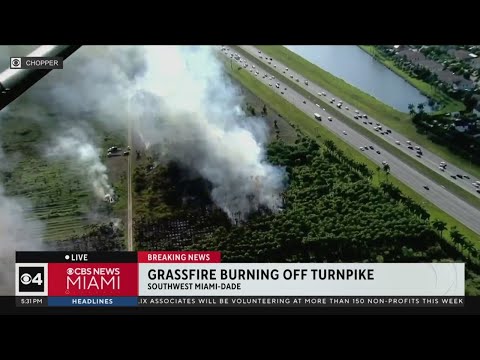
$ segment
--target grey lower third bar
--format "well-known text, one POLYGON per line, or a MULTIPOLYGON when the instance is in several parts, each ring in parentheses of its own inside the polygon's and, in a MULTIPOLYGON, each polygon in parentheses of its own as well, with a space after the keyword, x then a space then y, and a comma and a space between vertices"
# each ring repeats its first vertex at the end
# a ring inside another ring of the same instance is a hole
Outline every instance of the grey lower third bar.
POLYGON ((11 57, 10 64, 10 69, 50 69, 48 70, 55 69, 63 69, 63 57, 11 57))
POLYGON ((399 296, 349 296, 343 297, 339 296, 299 297, 287 296, 283 297, 279 296, 263 296, 250 297, 246 296, 234 297, 212 296, 201 297, 201 296, 161 296, 157 297, 138 297, 138 306, 155 307, 464 307, 465 298, 460 296, 407 296, 403 297, 399 296))

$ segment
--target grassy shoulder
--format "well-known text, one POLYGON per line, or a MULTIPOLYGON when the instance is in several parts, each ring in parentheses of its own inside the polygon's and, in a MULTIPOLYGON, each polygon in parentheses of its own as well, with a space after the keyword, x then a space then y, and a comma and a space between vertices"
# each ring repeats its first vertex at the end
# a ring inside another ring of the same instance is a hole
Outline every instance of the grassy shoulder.
POLYGON ((308 74, 308 78, 319 85, 358 108, 360 110, 377 119, 393 130, 398 132, 432 152, 443 158, 443 160, 469 172, 473 175, 480 178, 480 167, 472 164, 467 160, 450 152, 446 147, 431 142, 425 134, 418 133, 416 128, 410 119, 408 114, 400 112, 390 107, 371 96, 367 94, 311 63, 282 46, 257 46, 259 49, 282 62, 295 71, 304 75, 308 74))
MULTIPOLYGON (((330 140, 349 157, 355 160, 366 164, 372 172, 377 173, 378 165, 353 148, 342 139, 314 121, 308 116, 297 109, 286 103, 284 99, 269 88, 261 83, 246 71, 238 70, 231 70, 229 66, 225 66, 226 70, 238 81, 245 87, 262 100, 265 104, 279 113, 287 120, 301 129, 304 133, 316 138, 317 136, 324 141, 330 140)), ((453 218, 431 203, 422 196, 394 177, 389 176, 389 181, 396 186, 406 195, 425 208, 430 214, 432 219, 438 219, 447 223, 449 227, 456 226, 458 230, 473 242, 480 249, 480 236, 453 218)), ((384 174, 378 174, 372 178, 374 185, 378 185, 383 179, 384 174)), ((448 234, 444 234, 448 241, 451 241, 448 234)))
MULTIPOLYGON (((359 133, 376 143, 389 152, 422 174, 426 176, 456 195, 475 207, 480 208, 480 199, 475 195, 463 189, 433 170, 427 167, 402 151, 396 146, 376 135, 364 127, 360 122, 346 116, 329 103, 324 97, 317 97, 306 90, 277 71, 275 75, 278 79, 287 84, 297 92, 301 94, 306 98, 317 103, 321 103, 324 108, 338 119, 342 121, 359 133)), ((246 58, 260 65, 262 63, 248 53, 237 47, 236 50, 246 58)))
POLYGON ((361 45, 360 48, 372 56, 378 61, 405 80, 420 91, 424 95, 444 104, 440 112, 445 113, 465 110, 465 105, 459 101, 452 98, 445 93, 436 89, 429 84, 419 79, 412 77, 406 72, 396 66, 395 63, 376 50, 374 46, 368 45, 361 45))

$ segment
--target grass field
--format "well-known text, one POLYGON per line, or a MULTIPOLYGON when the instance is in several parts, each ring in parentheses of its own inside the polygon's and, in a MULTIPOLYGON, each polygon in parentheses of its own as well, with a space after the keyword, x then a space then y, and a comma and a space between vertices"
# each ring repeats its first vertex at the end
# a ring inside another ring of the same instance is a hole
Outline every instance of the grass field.
MULTIPOLYGON (((349 157, 367 165, 374 174, 377 174, 378 165, 372 161, 345 142, 342 138, 337 136, 291 105, 286 103, 284 99, 269 88, 258 81, 248 72, 240 70, 231 70, 229 64, 224 67, 238 82, 248 89, 270 107, 280 114, 293 125, 297 126, 306 134, 315 138, 319 137, 321 141, 330 140, 349 157)), ((439 219, 447 223, 449 227, 456 226, 461 233, 474 242, 476 246, 480 249, 480 236, 447 214, 410 188, 402 182, 390 175, 389 180, 395 185, 405 194, 424 207, 430 214, 432 219, 439 219)), ((376 185, 385 178, 383 174, 379 174, 374 176, 372 181, 376 185)), ((450 241, 449 235, 445 232, 445 237, 450 241)))
POLYGON ((396 66, 394 62, 386 57, 378 51, 376 51, 375 47, 370 45, 363 45, 359 47, 372 56, 378 61, 405 80, 420 91, 424 95, 433 99, 438 102, 442 103, 442 107, 439 113, 445 113, 465 110, 465 106, 463 103, 452 98, 442 91, 438 90, 426 82, 411 76, 406 72, 396 66))
MULTIPOLYGON (((376 143, 419 172, 436 182, 463 199, 471 205, 480 209, 480 200, 476 195, 469 192, 458 186, 442 176, 442 175, 427 167, 402 151, 395 145, 374 134, 363 126, 360 122, 346 116, 338 110, 322 97, 318 97, 313 95, 277 71, 275 75, 278 79, 287 84, 293 89, 308 99, 316 103, 321 103, 327 110, 330 113, 364 136, 376 143)), ((251 62, 255 62, 260 65, 261 62, 240 48, 236 47, 237 51, 251 62)))
MULTIPOLYGON (((99 214, 111 212, 108 205, 94 198, 90 185, 86 182, 81 169, 76 170, 69 162, 62 160, 47 160, 44 155, 46 141, 50 140, 46 131, 50 125, 47 120, 41 123, 19 116, 13 112, 7 116, 2 117, 2 130, 0 134, 0 142, 7 157, 10 161, 7 168, 0 173, 7 195, 29 199, 30 208, 26 213, 30 218, 41 220, 45 225, 44 240, 49 241, 64 240, 73 235, 82 235, 85 231, 85 226, 93 222, 92 210, 99 214)), ((38 238, 43 237, 39 228, 38 238)), ((102 140, 99 136, 98 143, 102 144, 102 140)), ((109 141, 108 137, 103 141, 109 141)))
POLYGON ((402 134, 423 147, 443 158, 443 160, 456 166, 480 178, 480 167, 472 164, 467 160, 450 152, 446 147, 431 142, 425 134, 418 133, 408 114, 400 112, 390 107, 369 95, 311 63, 282 46, 258 46, 259 49, 282 62, 292 69, 303 75, 310 80, 314 82, 373 117, 377 119, 393 130, 402 134))

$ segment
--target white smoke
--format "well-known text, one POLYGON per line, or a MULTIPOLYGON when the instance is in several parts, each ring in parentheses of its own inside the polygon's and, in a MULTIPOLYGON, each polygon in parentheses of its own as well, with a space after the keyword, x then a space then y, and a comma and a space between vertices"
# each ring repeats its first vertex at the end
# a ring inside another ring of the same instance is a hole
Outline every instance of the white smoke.
POLYGON ((113 190, 108 181, 107 168, 100 160, 100 149, 95 147, 90 141, 88 136, 81 128, 71 128, 65 133, 56 137, 53 145, 47 149, 46 154, 49 157, 53 157, 68 160, 73 168, 80 174, 85 175, 95 194, 99 199, 104 200, 107 194, 113 195, 113 190))
MULTIPOLYGON (((42 223, 31 218, 34 214, 30 214, 28 209, 31 209, 31 205, 26 199, 20 198, 15 198, 7 196, 1 182, 0 185, 0 295, 14 295, 14 275, 15 251, 33 251, 43 249, 42 236, 44 228, 42 223)), ((0 143, 0 164, 5 165, 6 161, 0 143)))
MULTIPOLYGON (((80 49, 65 62, 63 70, 50 73, 28 93, 39 103, 48 104, 49 108, 69 119, 77 121, 83 113, 92 114, 92 118, 99 119, 111 128, 126 129, 127 120, 131 122, 136 133, 140 133, 146 146, 162 148, 160 162, 175 161, 190 169, 192 174, 202 176, 214 186, 211 195, 214 202, 232 218, 242 217, 264 205, 275 212, 281 205, 283 170, 266 163, 265 146, 267 135, 267 127, 262 119, 249 117, 241 110, 242 97, 225 75, 223 66, 218 60, 212 47, 202 46, 197 47, 163 46, 125 47, 87 46, 80 49)), ((103 168, 97 163, 92 178, 97 179, 95 189, 100 189, 102 194, 107 192, 103 168)), ((80 153, 75 150, 71 139, 60 144, 59 150, 73 155, 72 160, 82 163, 80 153)))

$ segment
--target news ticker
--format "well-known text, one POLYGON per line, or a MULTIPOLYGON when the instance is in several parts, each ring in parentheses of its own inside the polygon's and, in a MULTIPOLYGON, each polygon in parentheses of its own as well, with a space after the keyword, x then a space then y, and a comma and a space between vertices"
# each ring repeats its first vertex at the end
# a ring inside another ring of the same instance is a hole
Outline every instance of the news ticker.
POLYGON ((51 70, 56 69, 63 69, 63 57, 10 57, 10 69, 47 69, 51 70))
POLYGON ((465 268, 463 263, 221 263, 221 252, 159 252, 17 252, 15 270, 15 293, 17 306, 30 307, 63 307, 67 306, 80 307, 134 307, 150 307, 154 306, 179 307, 193 306, 202 307, 236 306, 243 307, 294 306, 355 307, 398 307, 402 306, 423 307, 446 306, 455 307, 464 305, 465 268))

